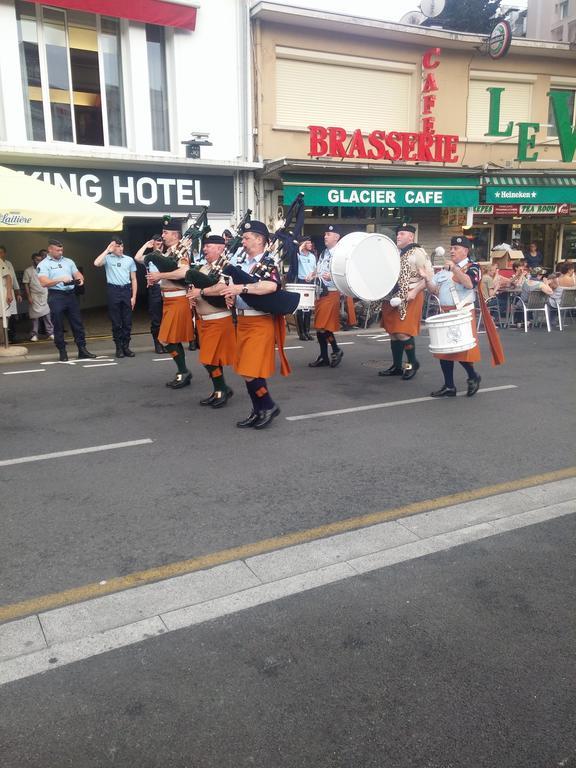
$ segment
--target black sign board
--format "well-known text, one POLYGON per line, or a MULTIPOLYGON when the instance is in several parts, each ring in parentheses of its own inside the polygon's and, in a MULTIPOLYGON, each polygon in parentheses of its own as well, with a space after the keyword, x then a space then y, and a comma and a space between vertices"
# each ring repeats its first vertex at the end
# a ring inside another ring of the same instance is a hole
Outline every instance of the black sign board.
POLYGON ((26 166, 11 165, 12 169, 67 190, 110 209, 127 213, 187 213, 201 210, 206 205, 211 213, 229 214, 234 211, 234 179, 233 175, 219 176, 126 171, 112 170, 26 166))

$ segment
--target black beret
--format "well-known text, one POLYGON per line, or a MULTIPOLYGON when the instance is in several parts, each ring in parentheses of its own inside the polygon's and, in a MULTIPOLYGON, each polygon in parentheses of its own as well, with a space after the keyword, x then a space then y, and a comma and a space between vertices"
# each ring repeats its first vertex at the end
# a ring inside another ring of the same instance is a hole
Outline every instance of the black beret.
POLYGON ((416 233, 416 229, 413 225, 405 223, 400 224, 396 229, 396 234, 397 234, 402 231, 404 231, 409 232, 414 234, 416 233))
POLYGON ((157 233, 157 234, 152 235, 151 240, 155 240, 157 241, 162 240, 162 235, 157 233))
POLYGON ((455 236, 451 238, 450 245, 453 246, 460 246, 468 249, 472 249, 472 241, 465 236, 455 236))
POLYGON ((312 239, 310 235, 302 235, 298 240, 298 241, 300 244, 305 242, 308 241, 312 241, 312 239))
POLYGON ((264 236, 267 240, 271 236, 267 227, 263 222, 255 220, 251 220, 245 224, 243 230, 245 233, 250 232, 264 236))
POLYGON ((340 237, 343 234, 339 226, 333 224, 327 225, 324 230, 324 233, 331 232, 339 235, 340 237))
POLYGON ((183 221, 183 219, 177 218, 173 218, 168 215, 163 216, 161 225, 163 230, 176 231, 181 232, 183 221))
POLYGON ((218 244, 225 245, 225 241, 224 237, 217 235, 209 235, 203 239, 203 245, 210 244, 218 244))

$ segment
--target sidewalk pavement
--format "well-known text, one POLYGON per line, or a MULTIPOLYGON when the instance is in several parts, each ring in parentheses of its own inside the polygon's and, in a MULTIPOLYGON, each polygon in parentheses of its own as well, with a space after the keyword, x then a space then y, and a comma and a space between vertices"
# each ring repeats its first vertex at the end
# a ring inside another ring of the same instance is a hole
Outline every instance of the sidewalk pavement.
MULTIPOLYGON (((262 546, 261 553, 200 570, 189 565, 185 574, 145 584, 74 604, 65 604, 65 593, 60 608, 44 611, 0 625, 0 685, 36 674, 167 633, 383 568, 571 514, 576 511, 576 477, 569 478, 429 511, 271 551, 262 546)), ((18 614, 18 606, 8 606, 13 616, 18 614)), ((58 595, 46 596, 46 604, 58 595)), ((148 580, 143 572, 140 581, 148 580)))

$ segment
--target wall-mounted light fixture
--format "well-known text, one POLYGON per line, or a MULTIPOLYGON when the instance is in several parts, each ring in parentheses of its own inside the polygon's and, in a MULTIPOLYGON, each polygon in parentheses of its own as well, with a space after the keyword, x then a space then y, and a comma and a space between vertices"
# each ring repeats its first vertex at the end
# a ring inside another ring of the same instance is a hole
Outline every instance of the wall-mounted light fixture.
POLYGON ((200 146, 212 146, 212 142, 209 141, 209 133, 193 132, 191 134, 191 138, 180 143, 186 146, 186 158, 191 159, 199 159, 201 155, 200 146))

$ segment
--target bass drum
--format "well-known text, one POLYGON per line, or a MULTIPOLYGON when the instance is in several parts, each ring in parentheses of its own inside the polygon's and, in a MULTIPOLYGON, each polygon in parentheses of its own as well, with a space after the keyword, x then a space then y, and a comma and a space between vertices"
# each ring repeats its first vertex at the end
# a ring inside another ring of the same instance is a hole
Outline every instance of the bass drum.
POLYGON ((375 233, 353 232, 342 237, 333 249, 331 265, 332 280, 341 293, 366 301, 380 300, 390 292, 398 280, 400 269, 400 252, 395 243, 385 235, 375 233))

